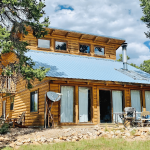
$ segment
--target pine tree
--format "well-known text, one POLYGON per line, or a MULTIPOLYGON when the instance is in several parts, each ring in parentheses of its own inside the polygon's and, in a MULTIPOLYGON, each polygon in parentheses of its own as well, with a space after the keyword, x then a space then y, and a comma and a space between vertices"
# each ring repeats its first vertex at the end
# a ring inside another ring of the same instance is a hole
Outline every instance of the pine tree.
POLYGON ((39 2, 35 0, 0 0, 0 47, 2 50, 1 55, 12 52, 15 53, 19 61, 14 63, 13 65, 11 64, 4 69, 2 75, 5 75, 6 72, 15 73, 20 73, 22 76, 27 82, 27 86, 28 88, 32 88, 32 86, 31 81, 35 79, 36 78, 40 80, 40 81, 45 77, 46 73, 49 69, 50 68, 44 68, 44 67, 37 69, 33 69, 34 63, 31 58, 26 56, 25 53, 29 51, 29 49, 25 48, 30 44, 26 43, 28 42, 20 41, 20 35, 26 35, 28 34, 27 27, 30 27, 35 37, 38 38, 44 37, 44 36, 49 33, 47 32, 45 27, 48 27, 49 23, 49 19, 47 16, 42 23, 40 20, 43 16, 45 13, 43 9, 45 6, 44 2, 41 1, 43 0, 39 0, 39 2))

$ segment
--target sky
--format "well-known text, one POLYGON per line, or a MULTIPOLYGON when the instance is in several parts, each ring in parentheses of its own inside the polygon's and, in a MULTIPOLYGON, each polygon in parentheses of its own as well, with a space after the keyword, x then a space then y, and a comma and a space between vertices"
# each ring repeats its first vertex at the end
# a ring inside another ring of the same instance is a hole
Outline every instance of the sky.
MULTIPOLYGON (((130 58, 129 63, 134 63, 139 66, 144 60, 150 59, 150 39, 148 39, 144 33, 148 31, 147 25, 140 20, 143 15, 139 0, 123 0, 125 1, 119 0, 62 0, 45 0, 46 7, 44 8, 45 12, 45 16, 49 16, 50 22, 50 27, 60 28, 66 30, 72 30, 82 32, 87 32, 91 34, 110 36, 125 39, 128 44, 127 49, 127 54, 130 58)), ((117 51, 117 60, 122 52, 121 46, 117 51)))

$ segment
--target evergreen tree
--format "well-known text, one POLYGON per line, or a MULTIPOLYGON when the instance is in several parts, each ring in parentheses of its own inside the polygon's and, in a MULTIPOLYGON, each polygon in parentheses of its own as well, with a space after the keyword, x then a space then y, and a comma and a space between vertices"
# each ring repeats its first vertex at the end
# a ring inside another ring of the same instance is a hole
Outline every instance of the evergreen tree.
MULTIPOLYGON (((139 0, 141 1, 141 5, 144 16, 142 16, 141 20, 146 23, 146 24, 149 30, 150 26, 150 1, 148 0, 139 0)), ((148 30, 146 34, 145 32, 147 38, 150 38, 150 33, 148 30)))
POLYGON ((32 86, 31 81, 35 79, 36 78, 40 80, 40 81, 45 77, 46 73, 49 69, 47 68, 42 67, 38 69, 32 69, 35 64, 30 57, 25 56, 25 53, 29 51, 29 49, 25 48, 28 46, 28 42, 20 41, 20 35, 26 35, 28 34, 27 27, 30 27, 34 36, 37 38, 45 37, 44 36, 49 33, 47 32, 45 27, 48 27, 49 23, 49 19, 48 17, 44 18, 44 21, 42 22, 39 21, 43 16, 45 13, 43 9, 46 5, 41 1, 43 0, 36 1, 38 0, 0 0, 0 47, 2 50, 1 55, 12 52, 15 53, 19 61, 14 63, 13 66, 11 63, 10 65, 4 68, 2 76, 6 74, 6 72, 21 74, 23 78, 27 81, 27 86, 28 88, 32 88, 32 86))

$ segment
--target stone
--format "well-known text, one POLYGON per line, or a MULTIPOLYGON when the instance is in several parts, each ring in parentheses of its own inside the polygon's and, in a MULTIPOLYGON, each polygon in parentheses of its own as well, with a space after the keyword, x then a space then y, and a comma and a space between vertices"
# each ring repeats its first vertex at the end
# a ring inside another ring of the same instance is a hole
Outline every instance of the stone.
POLYGON ((121 131, 120 133, 120 130, 117 130, 115 133, 115 135, 120 135, 121 131))
POLYGON ((126 135, 125 136, 129 137, 130 135, 130 133, 128 132, 124 134, 126 135))
POLYGON ((33 141, 32 145, 41 145, 41 144, 35 141, 33 141))
POLYGON ((54 139, 53 142, 56 143, 60 142, 60 139, 54 139))
POLYGON ((54 139, 53 138, 49 138, 48 140, 47 138, 47 142, 48 142, 52 143, 54 139))
POLYGON ((103 134, 102 137, 106 138, 110 138, 113 137, 109 134, 103 134))
POLYGON ((64 136, 64 137, 61 138, 64 140, 68 139, 64 136))
POLYGON ((114 135, 114 132, 112 131, 109 132, 111 133, 109 134, 114 135))
MULTIPOLYGON (((13 142, 8 145, 13 148, 15 145, 15 143, 13 142)), ((0 145, 1 145, 1 144, 0 143, 0 145)))
POLYGON ((136 136, 140 136, 142 134, 139 132, 137 132, 133 135, 136 136))
POLYGON ((20 142, 16 142, 17 147, 18 146, 20 146, 24 143, 20 142))
POLYGON ((67 138, 66 141, 70 142, 69 141, 71 140, 67 138))
POLYGON ((92 133, 91 132, 87 132, 88 135, 91 136, 92 136, 92 133))
POLYGON ((75 137, 77 136, 73 136, 72 139, 76 139, 75 140, 79 138, 75 137))
POLYGON ((43 142, 43 143, 47 141, 45 137, 41 137, 41 142, 43 142))
POLYGON ((73 142, 74 142, 77 140, 75 139, 70 140, 73 142))

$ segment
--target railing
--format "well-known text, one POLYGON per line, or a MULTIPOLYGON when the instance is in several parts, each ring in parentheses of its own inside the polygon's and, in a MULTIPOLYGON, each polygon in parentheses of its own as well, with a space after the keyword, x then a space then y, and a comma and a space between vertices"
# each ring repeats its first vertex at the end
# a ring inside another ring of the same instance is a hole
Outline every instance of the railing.
POLYGON ((0 75, 0 93, 15 93, 16 91, 17 78, 14 76, 4 76, 0 75))

